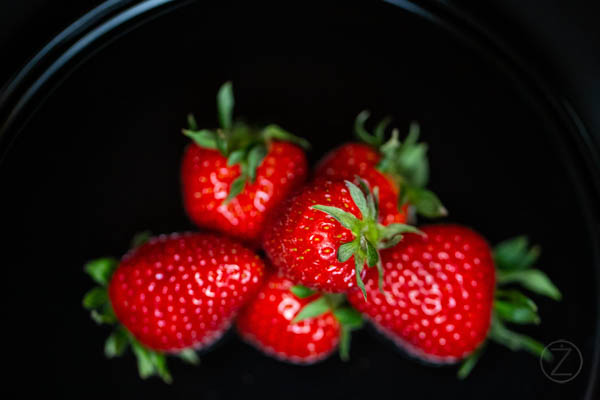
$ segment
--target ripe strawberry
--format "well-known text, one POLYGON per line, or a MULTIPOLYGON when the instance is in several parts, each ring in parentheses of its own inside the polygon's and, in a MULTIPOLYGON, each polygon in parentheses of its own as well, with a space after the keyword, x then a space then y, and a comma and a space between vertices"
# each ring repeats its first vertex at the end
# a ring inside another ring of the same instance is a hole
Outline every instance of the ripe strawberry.
POLYGON ((330 179, 353 179, 356 175, 367 181, 372 187, 379 186, 382 220, 386 223, 403 223, 407 221, 408 204, 413 205, 418 213, 430 217, 445 216, 447 212, 435 194, 425 188, 428 180, 429 168, 426 152, 426 144, 417 142, 419 134, 419 125, 412 124, 405 142, 398 141, 398 131, 394 129, 390 140, 384 143, 385 130, 389 123, 389 119, 382 120, 377 126, 373 135, 367 132, 364 125, 370 114, 365 110, 356 117, 355 130, 357 135, 364 143, 346 143, 326 155, 318 164, 315 173, 316 178, 324 177, 330 179))
POLYGON ((121 354, 129 344, 137 357, 140 375, 144 378, 156 374, 167 381, 171 379, 165 364, 165 353, 178 354, 189 360, 195 357, 193 350, 207 347, 218 339, 229 327, 235 314, 243 304, 251 298, 259 287, 264 273, 264 263, 251 251, 229 239, 207 234, 186 233, 159 236, 132 250, 119 262, 113 259, 94 260, 86 265, 86 271, 100 286, 89 292, 84 299, 84 306, 92 311, 92 315, 98 323, 120 324, 107 341, 105 349, 107 356, 112 357, 121 354))
POLYGON ((539 318, 534 303, 518 291, 497 289, 495 284, 518 283, 535 292, 559 299, 561 294, 541 271, 530 269, 538 254, 538 249, 527 251, 527 241, 521 238, 501 244, 493 254, 484 238, 470 229, 456 225, 432 225, 420 228, 424 235, 407 234, 401 244, 381 252, 384 274, 383 292, 379 290, 377 276, 368 270, 365 285, 368 294, 366 300, 360 291, 352 290, 347 294, 350 303, 369 318, 375 326, 409 353, 428 362, 439 363, 454 363, 469 356, 458 376, 465 377, 475 364, 486 337, 506 345, 514 350, 522 349, 541 354, 543 346, 532 339, 508 330, 503 323, 539 323, 539 318))
POLYGON ((331 180, 335 180, 344 179, 353 180, 356 175, 368 182, 370 186, 379 188, 381 220, 386 224, 395 223, 406 223, 408 214, 408 204, 398 205, 399 189, 395 183, 375 168, 381 156, 374 147, 361 143, 347 143, 327 154, 319 163, 316 168, 315 175, 317 179, 323 178, 331 180))
POLYGON ((247 304, 241 312, 236 323, 239 334, 249 343, 265 353, 278 359, 298 364, 309 364, 322 360, 331 354, 339 344, 341 359, 348 359, 350 331, 359 328, 362 324, 362 319, 359 313, 348 307, 340 307, 344 295, 319 295, 307 288, 293 285, 292 281, 273 273, 266 281, 253 301, 247 304))
POLYGON ((365 261, 369 267, 377 265, 381 272, 378 249, 392 246, 400 240, 402 232, 414 232, 415 228, 401 224, 392 224, 385 226, 380 223, 377 193, 376 187, 371 193, 365 182, 361 182, 362 190, 351 182, 319 180, 307 186, 299 193, 285 201, 276 217, 271 219, 266 228, 263 240, 263 247, 273 264, 292 280, 306 286, 325 292, 343 292, 357 285, 362 288, 362 279, 365 261))
POLYGON ((307 161, 302 147, 308 147, 308 142, 287 132, 275 125, 269 125, 262 129, 256 129, 241 123, 232 123, 233 99, 231 83, 225 83, 217 94, 220 128, 215 131, 197 128, 194 118, 190 116, 190 128, 183 133, 195 141, 187 147, 182 161, 181 176, 184 207, 194 223, 201 227, 216 230, 256 245, 263 227, 266 215, 270 212, 295 189, 304 182, 307 174, 307 161))

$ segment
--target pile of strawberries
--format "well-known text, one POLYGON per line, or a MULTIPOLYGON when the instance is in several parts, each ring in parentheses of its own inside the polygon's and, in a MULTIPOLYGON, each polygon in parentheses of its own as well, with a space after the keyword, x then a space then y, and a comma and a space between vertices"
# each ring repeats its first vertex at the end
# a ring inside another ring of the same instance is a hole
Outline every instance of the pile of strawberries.
POLYGON ((196 351, 212 346, 234 323, 241 338, 271 357, 292 363, 309 364, 324 359, 338 348, 342 359, 349 359, 350 334, 366 320, 410 355, 432 364, 463 363, 457 373, 464 378, 474 366, 488 339, 540 355, 544 345, 509 329, 506 324, 540 323, 535 303, 515 288, 517 284, 535 293, 560 300, 560 293, 541 270, 531 269, 540 252, 521 237, 501 243, 493 252, 484 238, 469 228, 449 223, 415 227, 417 213, 431 219, 447 215, 438 197, 426 188, 428 177, 427 145, 418 141, 419 129, 415 123, 401 142, 397 129, 385 140, 389 119, 384 119, 370 132, 364 126, 370 114, 363 112, 356 118, 355 131, 361 142, 345 143, 322 158, 310 175, 305 153, 308 143, 276 125, 256 127, 232 120, 234 101, 231 83, 225 83, 217 95, 219 129, 200 129, 191 115, 184 133, 192 140, 182 160, 181 184, 184 207, 191 220, 204 231, 156 236, 142 234, 135 237, 130 251, 119 261, 108 257, 89 262, 84 269, 100 285, 86 294, 83 303, 97 323, 114 325, 114 331, 104 344, 107 357, 120 356, 129 346, 137 358, 140 377, 156 375, 171 382, 165 356, 176 356, 195 364, 198 359, 196 351))

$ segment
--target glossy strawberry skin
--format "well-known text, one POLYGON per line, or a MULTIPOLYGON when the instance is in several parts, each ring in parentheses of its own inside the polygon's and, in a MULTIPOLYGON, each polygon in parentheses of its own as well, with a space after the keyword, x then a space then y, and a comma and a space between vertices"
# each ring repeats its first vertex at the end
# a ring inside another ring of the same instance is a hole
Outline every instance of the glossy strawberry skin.
POLYGON ((335 180, 348 180, 353 181, 357 175, 368 182, 371 188, 379 187, 380 211, 382 218, 382 223, 386 224, 397 223, 405 223, 407 219, 407 206, 398 209, 398 201, 399 189, 392 179, 375 168, 382 157, 377 150, 369 145, 361 143, 346 143, 330 152, 320 161, 315 170, 314 177, 335 180))
POLYGON ((113 275, 108 290, 110 301, 117 318, 142 344, 153 350, 173 352, 186 348, 202 348, 214 342, 228 329, 237 311, 256 293, 264 277, 264 265, 258 256, 241 245, 229 239, 208 234, 197 234, 187 233, 160 236, 126 254, 113 275))
POLYGON ((263 229, 266 216, 274 209, 293 191, 305 181, 308 167, 304 151, 292 143, 275 141, 270 144, 268 152, 256 172, 256 178, 253 183, 248 182, 242 192, 226 204, 222 204, 229 193, 231 184, 240 174, 240 165, 228 166, 226 158, 217 151, 200 147, 194 144, 188 145, 183 158, 181 172, 182 191, 185 210, 193 222, 200 227, 218 231, 242 240, 251 244, 256 245, 263 229))
POLYGON ((270 219, 266 226, 263 241, 263 248, 274 266, 296 283, 325 292, 343 292, 357 285, 356 281, 354 257, 342 263, 337 260, 337 252, 340 245, 354 239, 352 232, 344 227, 332 217, 311 207, 318 204, 336 207, 351 213, 357 217, 362 215, 353 201, 344 182, 338 181, 319 180, 304 187, 301 192, 285 200, 275 218, 270 219))
POLYGON ((352 290, 347 294, 350 303, 369 318, 375 326, 412 355, 433 363, 451 363, 460 360, 476 349, 486 337, 489 329, 495 284, 495 270, 490 249, 485 239, 470 229, 455 225, 433 225, 420 228, 426 237, 408 233, 396 247, 381 251, 382 260, 385 271, 384 278, 383 295, 379 290, 376 272, 369 271, 365 279, 367 291, 367 302, 359 290, 352 290))
POLYGON ((296 323, 291 322, 303 307, 310 302, 315 300, 320 295, 315 295, 301 299, 295 296, 290 290, 293 285, 292 281, 273 273, 261 288, 255 298, 244 307, 236 321, 237 329, 239 333, 245 340, 265 353, 280 360, 286 361, 298 364, 310 364, 326 358, 337 348, 340 336, 340 325, 331 311, 327 312, 316 317, 306 319, 296 323))

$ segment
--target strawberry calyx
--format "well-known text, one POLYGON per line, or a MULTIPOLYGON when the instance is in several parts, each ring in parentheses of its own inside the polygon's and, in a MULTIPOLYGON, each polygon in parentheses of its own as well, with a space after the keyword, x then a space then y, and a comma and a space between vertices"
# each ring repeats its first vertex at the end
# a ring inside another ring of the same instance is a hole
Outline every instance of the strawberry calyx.
MULTIPOLYGON (((334 294, 324 293, 303 307, 292 321, 293 324, 309 318, 315 318, 327 312, 331 311, 334 316, 340 325, 339 356, 344 361, 349 361, 349 357, 351 337, 351 332, 359 329, 363 326, 364 322, 361 314, 353 308, 347 304, 346 299, 344 294, 334 294)), ((316 295, 318 292, 301 285, 296 285, 290 289, 293 294, 299 298, 306 298, 316 295)))
POLYGON ((271 124, 259 129, 247 125, 233 120, 234 97, 232 83, 227 81, 220 88, 217 95, 217 109, 219 126, 216 130, 204 129, 199 129, 193 114, 188 115, 188 129, 183 129, 183 134, 189 137, 200 147, 219 151, 227 160, 227 166, 240 165, 240 176, 232 182, 228 195, 224 200, 225 205, 242 192, 247 182, 253 183, 256 178, 256 171, 268 153, 269 145, 273 140, 286 141, 296 144, 306 149, 311 146, 307 141, 288 132, 277 125, 271 124))
POLYGON ((399 209, 407 203, 413 205, 418 213, 429 218, 447 216, 447 211, 437 196, 426 188, 429 177, 429 163, 426 155, 427 151, 427 144, 418 141, 420 130, 419 126, 416 122, 411 123, 407 137, 402 143, 399 139, 399 133, 397 129, 392 130, 391 138, 385 142, 385 132, 391 120, 388 116, 378 123, 372 134, 366 130, 365 123, 371 114, 365 110, 358 114, 355 121, 355 134, 359 139, 377 149, 382 156, 376 168, 387 176, 391 178, 399 189, 398 204, 399 209))
MULTIPOLYGON (((143 379, 153 376, 158 376, 166 383, 172 383, 172 377, 167 367, 165 353, 153 350, 141 344, 118 320, 113 310, 108 293, 108 286, 114 273, 120 262, 114 258, 107 257, 92 260, 85 264, 84 271, 99 285, 85 294, 83 300, 83 307, 90 311, 91 318, 99 325, 109 325, 114 327, 113 331, 106 340, 104 348, 106 358, 114 358, 120 356, 130 347, 136 357, 139 375, 143 379)), ((174 355, 191 364, 196 364, 200 361, 193 349, 184 349, 174 355)), ((146 242, 150 236, 149 232, 142 232, 134 237, 132 242, 136 247, 146 242)))
POLYGON ((396 223, 385 226, 378 222, 379 216, 379 207, 378 188, 376 187, 371 191, 366 182, 357 176, 360 188, 350 181, 344 181, 353 201, 361 213, 361 218, 357 218, 354 214, 335 207, 323 205, 313 205, 312 208, 323 212, 334 218, 343 226, 351 231, 354 237, 352 241, 340 245, 337 252, 337 259, 341 264, 354 257, 357 283, 366 299, 366 290, 361 275, 365 265, 369 267, 377 266, 379 276, 379 288, 383 286, 383 267, 378 250, 394 246, 402 240, 402 234, 408 232, 421 233, 415 226, 396 223))
MULTIPOLYGON (((507 328, 506 324, 533 324, 537 325, 541 322, 535 302, 513 287, 519 285, 533 293, 551 298, 557 301, 561 300, 562 294, 543 271, 531 268, 540 256, 540 246, 529 246, 528 240, 524 235, 502 242, 495 247, 493 254, 494 261, 496 268, 496 288, 490 327, 488 339, 503 345, 514 351, 525 350, 549 362, 551 356, 550 352, 544 352, 544 345, 531 337, 515 332, 507 328)), ((458 371, 458 375, 461 379, 467 377, 479 358, 486 343, 484 341, 477 350, 467 357, 458 371)))

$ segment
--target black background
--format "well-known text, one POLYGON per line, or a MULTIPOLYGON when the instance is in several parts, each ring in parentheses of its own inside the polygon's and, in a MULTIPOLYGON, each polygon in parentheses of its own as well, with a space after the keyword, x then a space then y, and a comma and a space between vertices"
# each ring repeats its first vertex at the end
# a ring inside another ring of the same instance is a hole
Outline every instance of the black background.
MULTIPOLYGON (((120 38, 79 67, 44 103, 19 137, 0 169, 3 231, 11 234, 4 244, 8 344, 22 354, 12 365, 12 372, 36 384, 17 388, 21 391, 40 386, 65 398, 230 398, 242 396, 270 398, 354 398, 375 396, 582 399, 590 380, 598 292, 593 280, 592 243, 586 229, 587 217, 576 185, 577 160, 569 157, 554 115, 550 115, 494 60, 432 24, 387 4, 357 3, 342 8, 334 5, 269 9, 192 6, 167 14, 120 38), (423 139, 430 143, 431 185, 451 212, 449 220, 467 224, 484 233, 493 242, 524 232, 545 248, 540 264, 564 292, 563 303, 538 298, 543 325, 522 330, 546 342, 567 338, 583 352, 584 366, 578 378, 562 386, 546 379, 536 358, 491 345, 468 381, 456 381, 453 368, 430 368, 406 359, 390 345, 369 331, 356 333, 350 363, 343 364, 335 357, 310 368, 286 365, 263 356, 230 334, 217 348, 203 357, 201 367, 193 368, 171 361, 176 383, 169 387, 155 380, 144 382, 136 377, 133 356, 107 362, 102 355, 102 343, 109 331, 94 325, 80 306, 80 299, 92 283, 80 272, 83 261, 100 255, 122 255, 135 231, 165 232, 192 229, 181 208, 177 176, 180 156, 186 141, 179 133, 188 111, 195 111, 201 126, 215 125, 214 96, 219 85, 228 78, 234 81, 237 114, 255 122, 276 122, 313 142, 312 161, 334 145, 351 137, 353 117, 364 108, 372 109, 376 118, 391 114, 402 130, 414 119, 422 124, 423 139)), ((2 45, 11 57, 1 65, 6 76, 48 36, 94 2, 71 2, 61 11, 42 3, 28 16, 15 9, 2 45)), ((551 45, 536 47, 537 65, 585 115, 598 92, 592 79, 584 96, 579 90, 581 75, 571 78, 570 63, 545 64, 544 53, 554 54, 551 45)), ((501 26, 507 12, 489 24, 501 26)), ((491 12, 474 9, 485 20, 491 12)), ((577 21, 586 26, 584 12, 577 21)), ((523 32, 515 27, 507 36, 523 32)), ((536 35, 522 36, 535 43, 536 35)), ((527 48, 525 38, 517 47, 527 48)))

